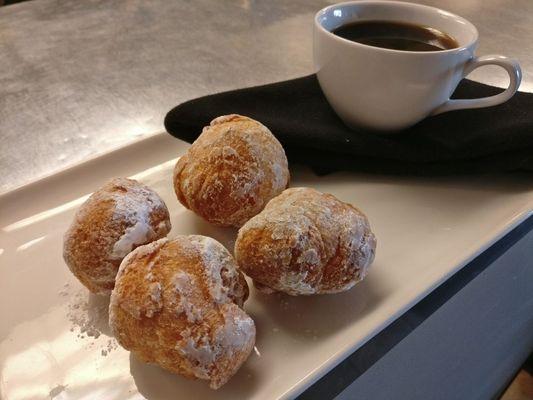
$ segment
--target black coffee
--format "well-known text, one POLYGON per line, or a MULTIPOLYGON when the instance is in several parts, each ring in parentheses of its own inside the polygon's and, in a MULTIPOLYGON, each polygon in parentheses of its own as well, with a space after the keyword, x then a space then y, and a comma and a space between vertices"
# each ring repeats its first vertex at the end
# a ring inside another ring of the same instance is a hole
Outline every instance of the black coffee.
POLYGON ((455 48, 459 46, 458 42, 454 38, 447 34, 434 28, 426 26, 403 22, 387 21, 359 21, 344 25, 334 30, 333 33, 343 38, 366 45, 390 49, 408 51, 440 51, 455 48))

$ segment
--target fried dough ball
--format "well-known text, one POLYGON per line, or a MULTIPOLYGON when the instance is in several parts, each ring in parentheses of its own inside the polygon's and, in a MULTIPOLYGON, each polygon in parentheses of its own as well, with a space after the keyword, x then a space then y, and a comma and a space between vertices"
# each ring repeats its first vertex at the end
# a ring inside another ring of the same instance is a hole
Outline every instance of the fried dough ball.
POLYGON ((205 128, 183 157, 179 159, 174 170, 174 189, 179 200, 184 206, 215 225, 240 227, 249 219, 261 211, 269 200, 276 196, 288 186, 289 174, 287 158, 280 143, 264 125, 250 118, 234 114, 216 118, 205 128))
POLYGON ((154 363, 169 371, 190 378, 197 378, 210 381, 210 387, 216 389, 223 385, 235 373, 248 357, 255 344, 255 326, 253 321, 241 308, 248 295, 248 287, 243 275, 237 270, 235 260, 222 245, 213 239, 197 235, 185 236, 181 235, 171 240, 164 239, 138 248, 128 255, 121 264, 110 302, 110 326, 118 342, 145 362, 154 363))
POLYGON ((280 291, 292 295, 305 295, 342 292, 349 289, 364 278, 375 254, 376 240, 365 215, 353 206, 339 200, 332 195, 308 188, 290 188, 269 202, 262 212, 247 222, 239 231, 235 247, 235 256, 241 270, 253 279, 258 289, 266 291, 280 291))
POLYGON ((146 186, 132 179, 115 178, 93 193, 78 210, 71 225, 64 236, 63 257, 70 270, 92 293, 107 294, 113 289, 116 275, 122 259, 134 248, 166 236, 171 228, 168 209, 158 194, 146 186))

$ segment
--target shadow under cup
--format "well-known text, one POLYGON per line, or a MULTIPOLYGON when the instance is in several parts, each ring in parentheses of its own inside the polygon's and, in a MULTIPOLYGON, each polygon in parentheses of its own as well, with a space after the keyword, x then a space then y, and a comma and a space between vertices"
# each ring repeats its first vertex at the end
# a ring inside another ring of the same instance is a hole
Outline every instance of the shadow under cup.
MULTIPOLYGON (((361 127, 384 131, 397 131, 408 127, 430 115, 461 108, 472 108, 494 104, 475 105, 471 103, 451 106, 446 109, 442 106, 455 101, 449 99, 459 82, 473 69, 479 65, 473 65, 474 55, 479 34, 473 24, 461 17, 433 7, 409 3, 386 1, 357 1, 328 6, 316 14, 314 26, 314 63, 320 85, 328 101, 339 116, 349 127, 361 127), (453 37, 460 44, 456 48, 434 51, 408 51, 369 46, 342 38, 332 33, 338 27, 354 22, 367 20, 403 22, 435 28, 453 37)), ((515 87, 513 91, 501 104, 515 93, 515 87)), ((498 62, 484 62, 498 65, 498 62)))

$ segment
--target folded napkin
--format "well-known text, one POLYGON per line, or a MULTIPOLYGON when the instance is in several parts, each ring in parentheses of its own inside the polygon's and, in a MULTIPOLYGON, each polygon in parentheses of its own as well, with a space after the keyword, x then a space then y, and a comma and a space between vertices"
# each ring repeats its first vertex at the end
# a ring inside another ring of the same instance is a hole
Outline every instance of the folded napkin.
MULTIPOLYGON (((255 119, 267 126, 283 145, 290 162, 303 163, 321 171, 354 170, 366 172, 425 175, 512 171, 520 170, 533 171, 533 94, 519 92, 510 101, 495 107, 455 111, 428 118, 403 132, 391 135, 381 134, 364 130, 351 130, 345 126, 330 107, 322 93, 315 75, 297 79, 211 95, 186 102, 172 109, 165 118, 165 129, 175 137, 191 142, 195 140, 204 126, 217 116, 234 113, 245 115, 255 119)), ((488 96, 501 92, 500 89, 464 79, 454 94, 454 98, 474 98, 488 96)))

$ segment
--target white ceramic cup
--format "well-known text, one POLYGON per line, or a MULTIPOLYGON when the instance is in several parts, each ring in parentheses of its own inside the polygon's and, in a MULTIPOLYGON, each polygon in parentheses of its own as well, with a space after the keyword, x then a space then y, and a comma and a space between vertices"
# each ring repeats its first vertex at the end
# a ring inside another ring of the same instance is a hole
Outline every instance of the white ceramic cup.
POLYGON ((460 109, 489 107, 505 102, 515 94, 521 81, 521 69, 516 61, 499 55, 476 57, 474 53, 478 42, 478 32, 473 24, 461 17, 439 9, 423 5, 393 1, 352 1, 326 7, 316 14, 314 22, 314 63, 320 85, 328 101, 339 116, 349 127, 362 127, 385 131, 397 131, 413 125, 428 116, 460 109), (363 20, 399 21, 423 25, 435 28, 454 37, 459 42, 459 47, 440 51, 418 52, 386 49, 362 44, 339 37, 331 32, 337 28, 348 23, 363 20), (460 81, 473 70, 484 65, 495 65, 503 67, 509 73, 510 83, 506 90, 494 96, 465 100, 449 100, 460 81))

